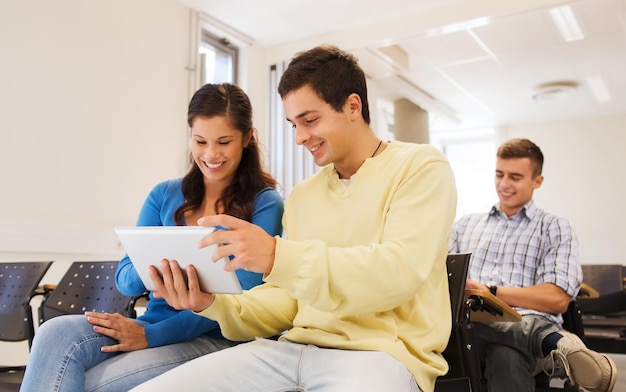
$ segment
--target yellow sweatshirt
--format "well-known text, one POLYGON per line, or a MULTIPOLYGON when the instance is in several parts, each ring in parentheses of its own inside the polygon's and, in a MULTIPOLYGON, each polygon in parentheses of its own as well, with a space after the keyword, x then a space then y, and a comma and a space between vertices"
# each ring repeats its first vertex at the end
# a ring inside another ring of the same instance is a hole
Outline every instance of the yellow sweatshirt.
POLYGON ((456 209, 456 190, 452 171, 445 157, 432 146, 392 141, 382 153, 365 161, 346 188, 331 164, 296 186, 286 201, 283 223, 288 239, 277 238, 275 261, 272 271, 265 278, 265 283, 239 295, 217 295, 214 304, 199 314, 218 321, 224 336, 235 341, 276 335, 287 330, 280 338, 300 343, 341 349, 382 351, 390 354, 407 366, 423 391, 433 391, 436 377, 446 373, 447 365, 441 354, 448 342, 451 326, 451 314, 445 263, 450 232, 456 209))

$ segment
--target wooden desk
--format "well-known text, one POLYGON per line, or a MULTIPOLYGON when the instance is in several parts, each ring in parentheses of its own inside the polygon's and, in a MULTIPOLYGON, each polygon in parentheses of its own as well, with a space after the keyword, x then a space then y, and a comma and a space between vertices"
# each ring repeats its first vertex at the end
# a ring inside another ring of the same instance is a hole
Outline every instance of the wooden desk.
MULTIPOLYGON (((597 298, 600 296, 599 292, 592 287, 587 284, 583 282, 581 286, 580 290, 578 294, 579 297, 590 298, 597 298)), ((626 278, 623 279, 626 281, 626 278)))
POLYGON ((478 299, 480 303, 480 309, 471 312, 470 319, 473 322, 517 322, 521 320, 521 315, 508 305, 485 289, 465 289, 465 300, 471 297, 478 299))

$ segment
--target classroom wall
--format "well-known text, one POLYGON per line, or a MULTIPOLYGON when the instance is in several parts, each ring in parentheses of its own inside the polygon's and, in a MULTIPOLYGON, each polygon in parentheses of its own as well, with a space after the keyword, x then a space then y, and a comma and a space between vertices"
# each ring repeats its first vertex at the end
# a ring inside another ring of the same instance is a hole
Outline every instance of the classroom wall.
MULTIPOLYGON (((0 224, 64 227, 108 227, 133 224, 139 208, 148 191, 158 181, 180 175, 185 168, 187 139, 186 104, 188 97, 188 72, 186 68, 188 56, 189 10, 174 0, 112 0, 104 2, 87 2, 79 0, 35 1, 24 2, 2 2, 0 6, 0 45, 3 59, 0 63, 0 168, 0 183, 4 184, 0 197, 0 224)), ((6 250, 7 244, 1 239, 1 250, 6 250)))
POLYGON ((525 124, 506 127, 500 135, 502 140, 515 137, 526 137, 537 143, 544 154, 544 183, 534 194, 537 204, 545 210, 569 218, 579 238, 581 262, 585 264, 626 264, 626 258, 621 252, 619 248, 626 237, 626 229, 623 223, 626 219, 623 203, 626 186, 624 179, 626 172, 626 155, 622 150, 626 142, 626 115, 616 115, 603 117, 587 118, 543 124, 525 124))
MULTIPOLYGON (((73 260, 118 260, 123 253, 112 230, 114 225, 133 225, 139 209, 147 193, 157 182, 183 173, 186 161, 185 149, 187 142, 186 105, 188 98, 188 44, 190 11, 175 0, 110 0, 98 2, 75 0, 0 1, 0 46, 2 53, 0 64, 0 252, 0 261, 18 260, 56 260, 42 281, 56 283, 73 260)), ((24 364, 28 352, 26 342, 2 343, 0 364, 24 364)))

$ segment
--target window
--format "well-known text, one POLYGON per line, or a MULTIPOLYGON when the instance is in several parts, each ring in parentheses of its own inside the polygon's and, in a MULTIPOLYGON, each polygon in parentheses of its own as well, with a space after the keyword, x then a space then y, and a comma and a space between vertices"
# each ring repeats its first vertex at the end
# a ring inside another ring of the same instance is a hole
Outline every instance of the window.
POLYGON ((230 43, 228 39, 221 38, 203 29, 201 41, 199 46, 200 60, 200 68, 201 72, 200 79, 201 85, 208 83, 225 83, 223 82, 237 83, 237 72, 238 48, 230 43))
POLYGON ((494 130, 488 129, 486 130, 468 130, 449 132, 435 132, 430 135, 431 143, 442 151, 448 159, 454 173, 457 188, 458 198, 456 217, 457 219, 468 213, 487 212, 497 201, 494 183, 496 152, 494 130))
POLYGON ((315 165, 313 158, 303 147, 296 144, 295 135, 290 123, 286 121, 281 100, 277 91, 277 87, 285 67, 284 63, 270 66, 269 73, 270 77, 269 96, 270 115, 269 120, 269 154, 270 172, 279 183, 282 196, 286 198, 296 184, 321 169, 315 165))
POLYGON ((245 91, 247 78, 245 74, 241 73, 241 64, 245 64, 247 56, 247 48, 253 43, 252 39, 209 15, 193 10, 190 19, 190 47, 191 51, 189 60, 190 82, 190 94, 194 93, 198 88, 207 83, 232 83, 240 85, 245 91))

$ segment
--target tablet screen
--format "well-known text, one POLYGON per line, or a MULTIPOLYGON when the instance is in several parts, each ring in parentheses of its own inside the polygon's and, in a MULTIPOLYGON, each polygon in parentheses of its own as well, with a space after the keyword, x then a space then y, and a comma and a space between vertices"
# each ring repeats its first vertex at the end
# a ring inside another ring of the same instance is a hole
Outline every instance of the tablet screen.
POLYGON ((161 259, 176 260, 183 270, 187 266, 192 264, 196 269, 202 291, 212 293, 226 293, 237 294, 241 293, 242 289, 235 273, 223 270, 229 258, 223 258, 214 263, 211 258, 218 245, 198 249, 199 240, 214 231, 214 227, 192 226, 140 226, 138 227, 116 227, 115 230, 125 250, 147 289, 154 292, 154 286, 149 276, 149 266, 153 265, 159 268, 161 259))

